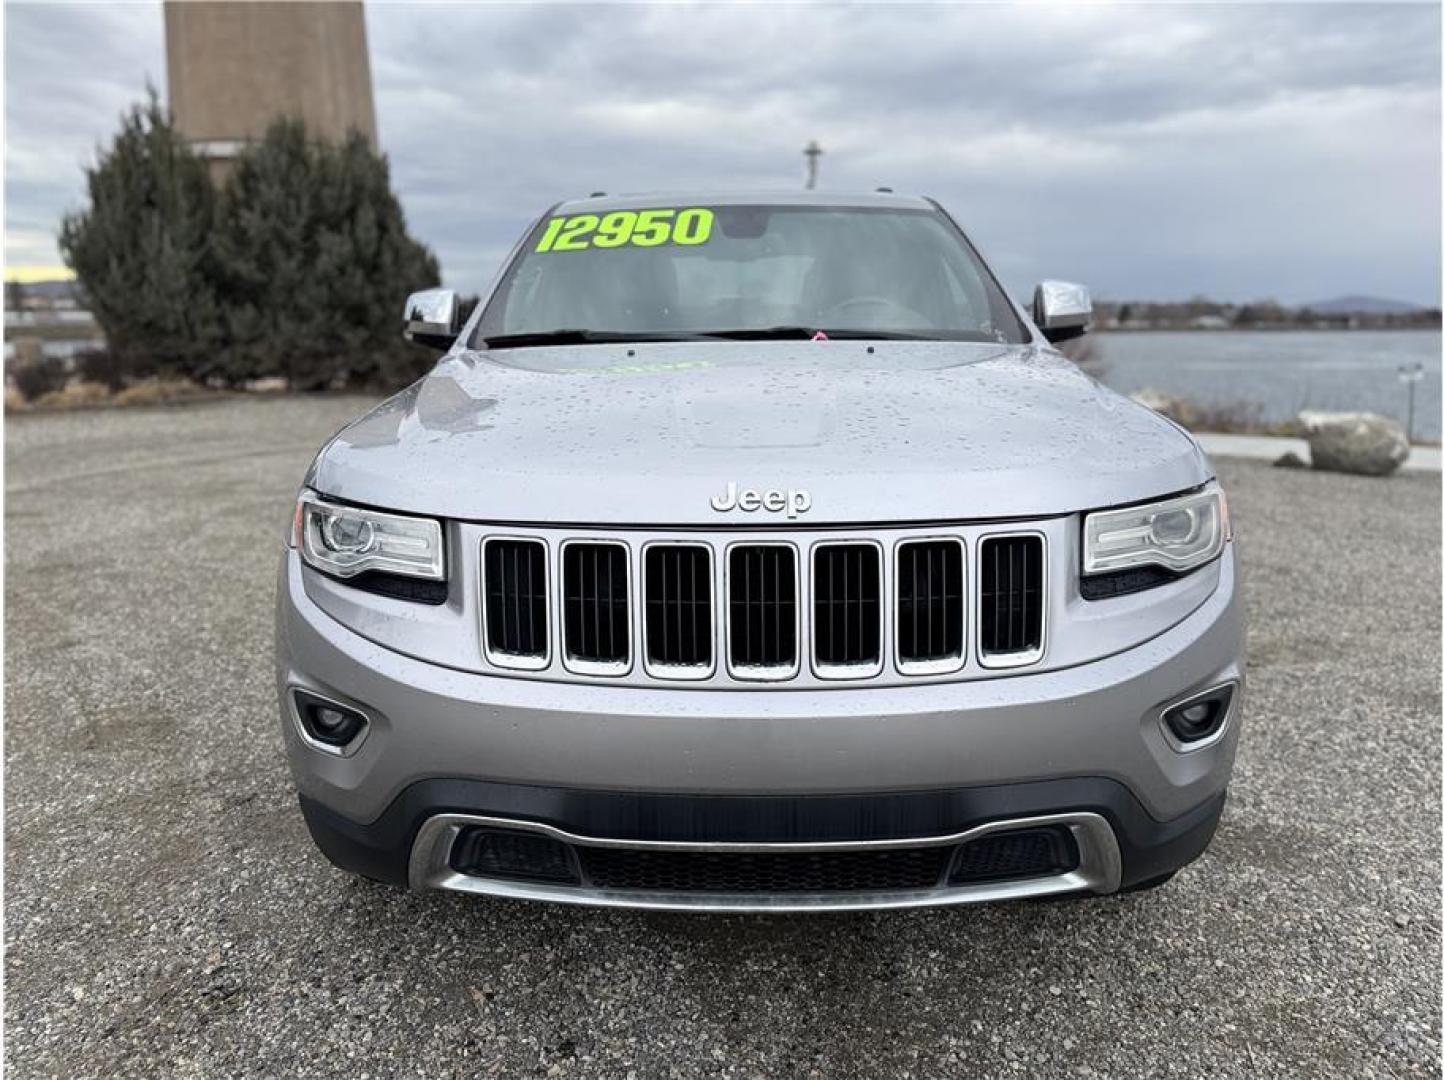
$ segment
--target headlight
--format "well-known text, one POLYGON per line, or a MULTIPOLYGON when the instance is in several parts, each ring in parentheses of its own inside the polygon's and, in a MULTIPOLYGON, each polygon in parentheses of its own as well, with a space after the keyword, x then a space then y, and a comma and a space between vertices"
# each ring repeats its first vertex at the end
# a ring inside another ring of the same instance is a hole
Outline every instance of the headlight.
POLYGON ((322 571, 345 579, 372 570, 431 580, 445 580, 441 524, 437 520, 402 516, 329 503, 308 490, 299 497, 296 521, 297 541, 305 562, 322 571))
POLYGON ((1185 573, 1218 557, 1228 536, 1227 507, 1221 488, 1212 483, 1201 491, 1150 504, 1089 514, 1085 516, 1083 572, 1088 575, 1152 565, 1185 573))

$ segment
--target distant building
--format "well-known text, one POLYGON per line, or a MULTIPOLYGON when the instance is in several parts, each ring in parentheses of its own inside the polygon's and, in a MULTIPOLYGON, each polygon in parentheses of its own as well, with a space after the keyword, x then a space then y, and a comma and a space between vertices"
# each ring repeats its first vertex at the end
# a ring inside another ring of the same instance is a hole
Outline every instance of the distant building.
POLYGON ((181 2, 166 0, 164 6, 170 107, 179 131, 211 165, 213 175, 223 179, 231 162, 247 142, 258 139, 278 116, 299 116, 318 138, 339 141, 356 129, 376 146, 377 134, 362 2, 271 3, 267 2, 181 2))
POLYGON ((1190 323, 1191 328, 1205 330, 1217 330, 1228 329, 1230 324, 1228 319, 1220 315, 1205 314, 1193 318, 1190 323))

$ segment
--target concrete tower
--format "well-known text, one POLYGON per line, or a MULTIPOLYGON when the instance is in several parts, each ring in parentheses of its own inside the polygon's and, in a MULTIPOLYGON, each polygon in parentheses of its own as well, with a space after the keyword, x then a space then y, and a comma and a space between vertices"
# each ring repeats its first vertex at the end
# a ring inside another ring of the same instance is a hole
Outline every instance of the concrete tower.
POLYGON ((338 141, 354 128, 376 145, 377 136, 362 2, 269 3, 265 2, 166 2, 164 6, 170 107, 179 131, 211 164, 213 175, 223 178, 231 161, 247 141, 259 138, 278 116, 301 116, 312 135, 338 141))

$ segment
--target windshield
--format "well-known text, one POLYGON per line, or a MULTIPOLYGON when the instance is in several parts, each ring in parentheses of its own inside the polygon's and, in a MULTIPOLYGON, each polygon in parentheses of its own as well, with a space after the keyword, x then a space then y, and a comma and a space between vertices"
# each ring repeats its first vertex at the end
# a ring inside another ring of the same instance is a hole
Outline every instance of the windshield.
POLYGON ((1027 335, 990 273, 950 221, 938 211, 921 209, 745 205, 705 207, 684 205, 549 217, 539 223, 505 273, 470 342, 495 347, 565 341, 815 336, 1024 342, 1027 335))

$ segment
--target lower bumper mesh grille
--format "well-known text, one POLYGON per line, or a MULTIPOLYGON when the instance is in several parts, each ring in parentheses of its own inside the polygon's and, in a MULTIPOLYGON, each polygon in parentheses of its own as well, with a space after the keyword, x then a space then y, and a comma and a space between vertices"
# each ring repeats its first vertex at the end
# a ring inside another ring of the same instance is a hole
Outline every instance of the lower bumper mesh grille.
POLYGON ((663 851, 594 848, 578 849, 585 875, 595 887, 628 891, 743 893, 839 892, 936 888, 954 849, 934 847, 886 851, 755 853, 663 851))
POLYGON ((543 836, 521 831, 473 828, 461 832, 452 850, 450 864, 458 872, 481 877, 577 884, 578 878, 565 844, 543 836))
POLYGON ((1094 811, 1076 811, 1025 819, 1015 819, 932 839, 846 842, 832 841, 715 842, 630 844, 571 835, 549 826, 451 813, 437 814, 420 827, 410 858, 410 881, 414 886, 608 906, 722 910, 896 907, 973 902, 1079 891, 1111 892, 1120 885, 1120 854, 1112 828, 1094 811))
POLYGON ((1000 833, 978 839, 962 847, 949 879, 950 884, 962 884, 1064 873, 1077 867, 1079 858, 1076 842, 1068 830, 1061 828, 1041 828, 1000 833))
POLYGON ((455 870, 478 877, 553 882, 628 892, 721 893, 819 893, 933 889, 947 876, 947 884, 956 886, 1064 873, 1077 867, 1080 855, 1070 831, 1059 827, 1041 827, 988 835, 959 846, 943 845, 881 850, 751 852, 667 850, 573 846, 548 837, 517 830, 481 828, 462 830, 448 860, 455 870))

